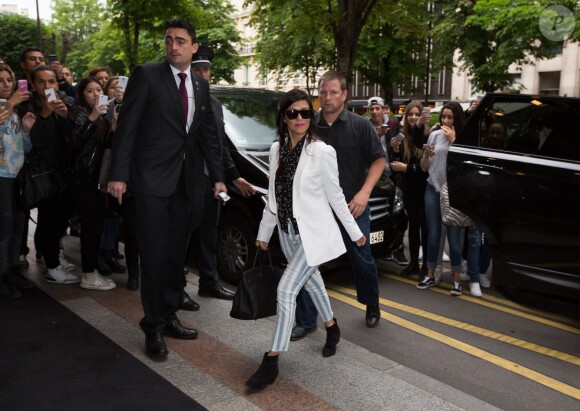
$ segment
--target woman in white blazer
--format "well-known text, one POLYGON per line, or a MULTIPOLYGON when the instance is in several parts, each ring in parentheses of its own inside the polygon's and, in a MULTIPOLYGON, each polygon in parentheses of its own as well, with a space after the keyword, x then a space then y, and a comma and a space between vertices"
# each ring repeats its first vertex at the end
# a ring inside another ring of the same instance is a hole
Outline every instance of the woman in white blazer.
POLYGON ((297 293, 304 287, 310 294, 326 325, 327 337, 322 353, 326 357, 334 355, 340 338, 340 330, 333 315, 328 296, 318 266, 339 256, 346 251, 333 211, 349 234, 351 240, 359 246, 365 245, 366 240, 348 209, 339 181, 336 153, 332 147, 318 140, 314 134, 314 112, 310 98, 305 91, 294 89, 284 95, 277 116, 277 140, 270 149, 270 168, 268 202, 265 206, 257 238, 256 244, 261 250, 266 250, 275 227, 278 227, 282 250, 287 258, 288 264, 280 281, 277 293, 278 305, 276 326, 271 350, 265 354, 258 370, 246 383, 249 388, 262 389, 274 382, 278 374, 278 353, 287 351, 294 319, 297 293))

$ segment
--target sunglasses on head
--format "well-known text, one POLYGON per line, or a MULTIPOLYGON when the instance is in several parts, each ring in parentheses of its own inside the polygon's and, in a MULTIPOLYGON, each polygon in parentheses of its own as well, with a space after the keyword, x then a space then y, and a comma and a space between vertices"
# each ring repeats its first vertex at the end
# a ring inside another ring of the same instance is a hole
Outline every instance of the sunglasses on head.
POLYGON ((297 118, 300 113, 301 118, 304 119, 309 119, 314 115, 314 111, 310 109, 303 109, 299 110, 293 109, 289 109, 285 111, 285 115, 288 119, 293 120, 297 118))

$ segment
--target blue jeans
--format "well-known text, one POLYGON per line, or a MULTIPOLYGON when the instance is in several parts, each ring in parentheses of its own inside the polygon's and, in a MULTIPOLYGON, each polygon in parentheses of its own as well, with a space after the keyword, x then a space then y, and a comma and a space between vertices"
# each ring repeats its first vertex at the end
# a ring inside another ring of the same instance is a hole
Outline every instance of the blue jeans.
MULTIPOLYGON (((440 244, 442 222, 440 204, 440 195, 429 182, 426 187, 425 196, 425 210, 427 222, 428 234, 427 268, 435 268, 437 264, 437 260, 439 252, 440 244)), ((462 259, 461 254, 462 250, 461 241, 461 236, 463 232, 463 227, 447 226, 447 235, 449 246, 451 265, 452 272, 460 272, 462 259)))
MULTIPOLYGON (((348 257, 355 281, 357 293, 357 300, 362 304, 369 305, 378 304, 378 277, 376 264, 371 252, 370 241, 370 210, 368 206, 361 216, 355 219, 360 229, 367 239, 367 241, 363 247, 359 247, 352 241, 340 222, 338 223, 347 252, 348 257)), ((302 289, 299 294, 297 299, 296 318, 296 325, 301 327, 308 328, 316 327, 317 311, 308 293, 302 289)))
POLYGON ((470 227, 468 235, 469 239, 468 256, 467 263, 468 261, 468 270, 470 278, 470 282, 479 282, 479 277, 480 273, 485 273, 489 267, 491 259, 491 251, 488 246, 483 240, 483 232, 477 227, 470 227))

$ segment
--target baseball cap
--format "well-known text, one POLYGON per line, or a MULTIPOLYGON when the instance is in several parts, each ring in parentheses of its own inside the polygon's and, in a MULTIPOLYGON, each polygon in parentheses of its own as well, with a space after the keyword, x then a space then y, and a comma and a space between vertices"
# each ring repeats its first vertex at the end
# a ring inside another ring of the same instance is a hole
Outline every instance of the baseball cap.
POLYGON ((383 107, 384 107, 384 100, 380 97, 376 96, 368 99, 368 107, 377 104, 383 107))

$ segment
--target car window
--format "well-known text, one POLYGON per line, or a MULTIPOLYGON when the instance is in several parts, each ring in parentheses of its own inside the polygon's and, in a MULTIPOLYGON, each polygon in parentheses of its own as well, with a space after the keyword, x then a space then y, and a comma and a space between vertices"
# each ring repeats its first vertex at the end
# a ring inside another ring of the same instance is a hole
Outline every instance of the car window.
POLYGON ((275 118, 281 96, 270 94, 231 93, 223 92, 213 94, 219 99, 223 106, 225 130, 230 139, 236 147, 248 149, 266 149, 270 147, 275 138, 275 118))
POLYGON ((481 147, 512 152, 571 160, 580 161, 580 135, 577 131, 580 126, 580 109, 576 102, 568 102, 564 100, 531 99, 530 101, 514 100, 500 100, 493 103, 479 124, 481 147))

